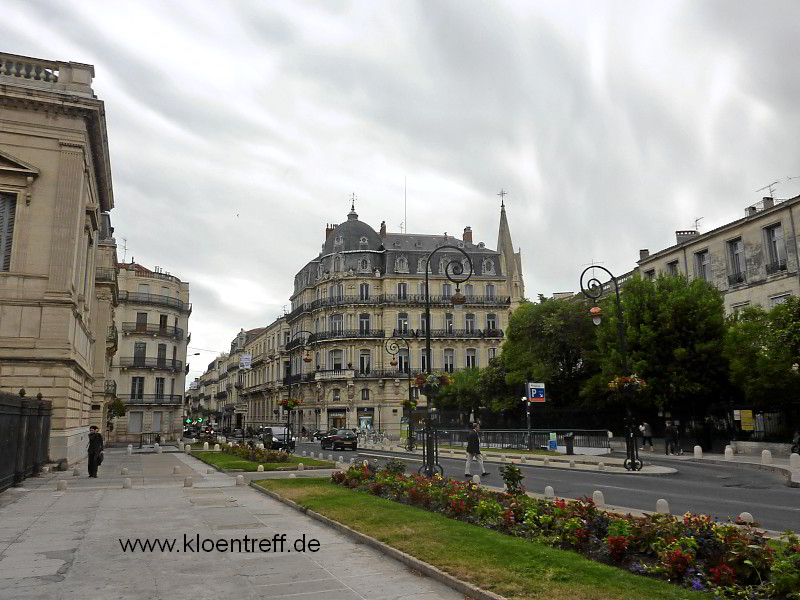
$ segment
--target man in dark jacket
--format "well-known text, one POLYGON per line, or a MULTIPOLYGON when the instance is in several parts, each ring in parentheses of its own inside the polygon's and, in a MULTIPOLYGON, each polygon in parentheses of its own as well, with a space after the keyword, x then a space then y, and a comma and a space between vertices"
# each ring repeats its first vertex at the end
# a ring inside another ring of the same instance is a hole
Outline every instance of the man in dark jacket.
POLYGON ((97 472, 99 464, 102 460, 101 456, 104 448, 103 439, 102 435, 99 432, 98 427, 94 425, 90 427, 89 440, 87 448, 88 454, 88 467, 89 477, 97 478, 97 472))
POLYGON ((482 476, 490 475, 485 470, 482 456, 480 452, 480 446, 479 437, 480 427, 478 423, 474 423, 472 431, 468 434, 467 443, 467 457, 465 471, 465 477, 470 479, 471 464, 472 460, 476 459, 481 470, 482 476))

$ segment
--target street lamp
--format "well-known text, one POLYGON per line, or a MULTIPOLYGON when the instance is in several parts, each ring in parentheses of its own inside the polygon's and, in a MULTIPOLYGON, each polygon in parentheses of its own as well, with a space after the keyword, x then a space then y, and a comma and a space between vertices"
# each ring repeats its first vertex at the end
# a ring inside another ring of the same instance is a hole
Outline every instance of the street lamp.
MULTIPOLYGON (((399 333, 395 333, 394 337, 386 339, 384 346, 386 350, 392 357, 390 364, 393 368, 397 366, 398 362, 396 358, 400 351, 398 340, 404 344, 410 358, 410 346, 408 340, 399 333)), ((409 364, 406 364, 407 369, 409 418, 407 448, 410 452, 414 447, 413 414, 415 407, 413 400, 411 380, 411 369, 409 364)), ((380 415, 380 404, 379 406, 379 417, 380 415)))
MULTIPOLYGON (((301 329, 294 332, 289 339, 289 343, 293 342, 300 334, 304 334, 310 337, 301 340, 301 345, 305 353, 302 358, 302 362, 309 363, 313 360, 310 354, 308 341, 313 334, 306 330, 301 329)), ((291 411, 287 406, 287 423, 285 433, 285 440, 288 450, 289 444, 290 430, 290 417, 291 411)), ((300 381, 297 382, 297 393, 299 397, 300 386, 302 382, 303 370, 303 366, 301 363, 300 368, 300 381)), ((292 388, 290 383, 290 398, 292 394, 292 388)))
MULTIPOLYGON (((617 279, 607 268, 597 265, 591 265, 582 272, 580 278, 581 290, 585 296, 596 302, 604 293, 603 284, 592 274, 590 278, 584 282, 586 275, 589 270, 599 269, 609 276, 614 285, 617 314, 617 330, 622 360, 622 378, 629 378, 630 374, 628 365, 627 348, 627 340, 624 322, 624 317, 620 294, 620 287, 617 279)), ((630 399, 631 383, 623 383, 621 391, 625 403, 626 417, 625 423, 626 457, 624 465, 627 470, 642 470, 642 464, 638 454, 638 448, 635 438, 635 426, 632 414, 630 399)), ((603 312, 601 308, 594 305, 589 311, 589 316, 595 325, 599 326, 602 320, 603 312)))
MULTIPOLYGON (((466 301, 466 297, 460 291, 459 285, 469 280, 473 274, 473 266, 471 258, 463 249, 453 245, 443 245, 433 250, 427 257, 425 269, 425 325, 426 347, 426 373, 430 375, 432 366, 431 343, 430 301, 429 279, 430 265, 432 257, 438 252, 446 249, 458 251, 467 261, 469 272, 465 274, 463 261, 454 259, 449 261, 444 269, 444 273, 448 280, 456 284, 456 293, 450 298, 453 305, 463 305, 466 301)), ((426 476, 432 477, 437 469, 443 474, 443 469, 438 463, 438 448, 433 420, 433 413, 436 409, 432 405, 433 396, 431 386, 426 387, 427 405, 426 424, 423 453, 423 469, 426 476)))

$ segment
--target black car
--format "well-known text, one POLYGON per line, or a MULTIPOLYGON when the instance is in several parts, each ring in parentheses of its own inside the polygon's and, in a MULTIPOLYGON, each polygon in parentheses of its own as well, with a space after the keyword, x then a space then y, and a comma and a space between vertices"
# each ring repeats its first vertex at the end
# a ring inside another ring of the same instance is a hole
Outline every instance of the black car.
POLYGON ((334 450, 338 448, 345 449, 343 448, 350 447, 353 451, 357 450, 357 434, 350 429, 332 429, 321 438, 321 448, 324 449, 328 447, 334 450))
POLYGON ((260 431, 259 437, 267 449, 278 450, 283 450, 290 453, 294 452, 296 444, 296 439, 286 427, 267 427, 260 431))

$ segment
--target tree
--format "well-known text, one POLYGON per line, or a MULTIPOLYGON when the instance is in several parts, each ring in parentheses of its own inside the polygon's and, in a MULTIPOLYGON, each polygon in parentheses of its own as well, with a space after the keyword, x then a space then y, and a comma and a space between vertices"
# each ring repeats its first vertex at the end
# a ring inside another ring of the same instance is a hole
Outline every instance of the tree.
POLYGON ((482 405, 488 408, 495 413, 517 408, 522 394, 521 386, 507 383, 508 375, 502 356, 498 356, 490 360, 488 366, 481 370, 479 378, 479 393, 482 400, 482 405))
POLYGON ((465 413, 472 411, 476 412, 481 404, 481 397, 479 387, 480 369, 476 368, 470 368, 462 371, 456 371, 450 375, 452 382, 448 385, 440 387, 437 393, 439 402, 442 409, 447 410, 458 410, 465 413))
MULTIPOLYGON (((639 402, 663 407, 685 417, 705 415, 711 403, 728 396, 727 362, 723 352, 725 327, 723 302, 720 292, 710 284, 700 279, 689 281, 684 277, 663 275, 654 280, 635 277, 626 282, 622 295, 625 328, 628 345, 628 363, 630 371, 646 381, 648 387, 634 395, 639 402)), ((596 401, 610 380, 622 373, 622 356, 617 329, 616 302, 607 302, 606 308, 607 317, 598 329, 598 346, 602 360, 602 372, 584 387, 584 395, 596 401)))
POLYGON ((555 406, 576 405, 582 387, 596 370, 596 333, 582 303, 564 299, 547 299, 541 296, 538 304, 527 303, 522 305, 511 315, 508 330, 508 337, 503 346, 502 358, 506 371, 506 383, 517 388, 517 403, 527 381, 543 381, 547 384, 548 396, 555 406))

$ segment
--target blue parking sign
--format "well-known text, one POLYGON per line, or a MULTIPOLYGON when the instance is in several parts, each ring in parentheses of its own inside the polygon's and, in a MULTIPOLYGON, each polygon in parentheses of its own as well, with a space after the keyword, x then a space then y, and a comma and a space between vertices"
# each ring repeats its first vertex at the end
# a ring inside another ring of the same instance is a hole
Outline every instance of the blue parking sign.
POLYGON ((536 382, 527 382, 527 396, 530 402, 545 402, 545 384, 536 382))

